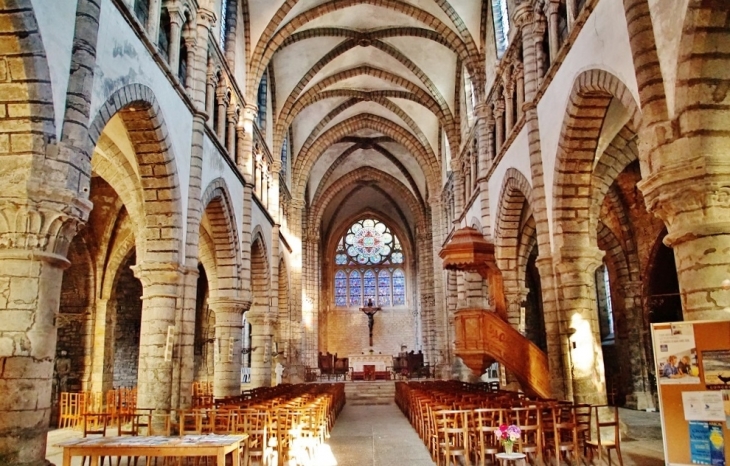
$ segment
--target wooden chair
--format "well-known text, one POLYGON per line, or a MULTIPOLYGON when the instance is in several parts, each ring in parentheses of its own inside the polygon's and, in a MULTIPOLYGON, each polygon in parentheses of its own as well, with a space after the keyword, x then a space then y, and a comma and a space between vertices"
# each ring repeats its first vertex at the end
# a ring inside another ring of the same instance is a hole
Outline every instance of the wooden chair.
POLYGON ((588 404, 575 404, 575 413, 577 428, 579 447, 584 456, 587 452, 587 442, 590 438, 592 405, 588 404))
POLYGON ((235 433, 245 433, 249 435, 247 442, 248 446, 247 454, 243 459, 242 466, 250 466, 257 462, 260 466, 264 464, 264 454, 268 439, 268 424, 269 426, 268 414, 264 411, 259 411, 247 409, 242 409, 237 412, 235 428, 235 433))
POLYGON ((622 457, 620 447, 620 429, 618 407, 605 405, 592 406, 592 423, 595 428, 595 439, 591 437, 586 443, 587 448, 590 453, 590 458, 593 459, 593 452, 597 450, 599 461, 603 460, 603 453, 602 451, 605 447, 608 458, 609 465, 612 464, 611 459, 610 450, 615 449, 617 454, 619 465, 623 466, 622 457), (603 432, 610 432, 607 438, 604 439, 603 432), (604 416, 601 418, 602 412, 604 416))
POLYGON ((543 438, 542 428, 541 411, 536 405, 511 408, 509 412, 510 416, 510 422, 518 426, 521 430, 521 438, 518 444, 518 451, 527 455, 532 464, 543 464, 543 446, 542 442, 543 438))
POLYGON ((472 446, 475 450, 476 461, 479 466, 485 466, 487 463, 487 456, 491 457, 492 462, 494 462, 494 457, 500 450, 500 446, 495 433, 501 424, 506 422, 504 409, 499 408, 481 408, 473 410, 472 424, 470 431, 473 441, 472 446))
POLYGON ((437 465, 441 465, 448 466, 452 464, 456 466, 462 465, 467 466, 471 466, 471 462, 469 456, 470 449, 469 428, 471 411, 463 410, 440 410, 433 412, 436 437, 436 444, 438 448, 437 461, 437 465))
MULTIPOLYGON (((111 415, 107 413, 87 413, 82 416, 83 437, 85 438, 89 436, 98 436, 105 437, 107 428, 111 417, 111 415)), ((110 457, 102 457, 100 461, 101 466, 105 465, 105 461, 107 458, 110 466, 111 466, 112 462, 110 457)), ((84 466, 88 457, 83 457, 82 460, 81 466, 84 466)), ((91 463, 89 458, 89 464, 91 463)))
MULTIPOLYGON (((550 459, 554 458, 556 464, 560 464, 563 459, 570 464, 578 464, 582 456, 579 448, 578 433, 574 406, 571 404, 554 404, 549 407, 552 434, 544 439, 544 455, 546 459, 550 459)), ((545 426, 543 426, 543 435, 545 432, 545 426)))

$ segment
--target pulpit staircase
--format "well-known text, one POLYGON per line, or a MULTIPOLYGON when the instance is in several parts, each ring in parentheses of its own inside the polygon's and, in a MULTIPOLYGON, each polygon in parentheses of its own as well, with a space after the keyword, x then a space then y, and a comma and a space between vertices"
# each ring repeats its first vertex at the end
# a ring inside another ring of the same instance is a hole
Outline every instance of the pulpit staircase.
POLYGON ((551 396, 547 355, 534 344, 512 327, 508 322, 501 273, 496 263, 494 244, 487 241, 481 233, 474 228, 466 227, 456 231, 451 240, 439 253, 445 269, 476 272, 489 282, 490 300, 494 305, 492 309, 462 309, 455 313, 456 338, 455 343, 455 354, 460 357, 469 368, 480 374, 495 361, 505 366, 520 382, 524 390, 547 398, 551 396))

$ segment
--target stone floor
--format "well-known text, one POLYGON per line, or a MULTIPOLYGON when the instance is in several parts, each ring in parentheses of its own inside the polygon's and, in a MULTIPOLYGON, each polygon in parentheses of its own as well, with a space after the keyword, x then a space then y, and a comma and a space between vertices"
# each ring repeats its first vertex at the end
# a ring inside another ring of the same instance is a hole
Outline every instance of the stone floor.
MULTIPOLYGON (((428 451, 399 409, 393 404, 388 405, 364 406, 346 405, 338 419, 327 444, 320 451, 315 466, 433 466, 428 451)), ((622 441, 624 466, 664 466, 662 439, 656 435, 659 422, 658 414, 625 410, 621 410, 621 417, 626 425, 624 430, 633 438, 622 441)), ((48 439, 47 459, 53 464, 60 466, 62 462, 62 449, 52 446, 62 441, 80 436, 80 432, 67 429, 50 431, 48 439)))

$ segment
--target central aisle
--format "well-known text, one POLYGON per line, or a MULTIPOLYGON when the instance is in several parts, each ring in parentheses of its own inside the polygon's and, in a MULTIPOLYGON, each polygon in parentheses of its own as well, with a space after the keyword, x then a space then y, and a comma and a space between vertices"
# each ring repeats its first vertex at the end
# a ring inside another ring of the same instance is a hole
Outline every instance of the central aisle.
POLYGON ((394 465, 411 466, 434 466, 427 449, 402 413, 395 404, 385 405, 356 405, 346 404, 335 424, 328 442, 338 466, 390 466, 394 465))

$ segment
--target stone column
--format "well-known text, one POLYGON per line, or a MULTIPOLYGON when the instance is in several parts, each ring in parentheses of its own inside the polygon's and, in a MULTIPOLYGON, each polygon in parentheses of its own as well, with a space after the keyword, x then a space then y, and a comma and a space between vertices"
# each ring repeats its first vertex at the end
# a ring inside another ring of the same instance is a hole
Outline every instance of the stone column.
POLYGON ((311 309, 305 306, 306 304, 303 299, 303 276, 302 260, 303 250, 303 230, 302 226, 305 204, 304 199, 298 198, 292 198, 290 202, 290 220, 289 227, 292 238, 295 240, 292 245, 291 262, 292 267, 290 276, 291 296, 291 308, 302 313, 301 314, 292 316, 292 320, 298 320, 301 324, 293 333, 293 338, 297 346, 293 346, 294 352, 299 351, 299 356, 302 364, 316 367, 316 354, 310 354, 307 350, 305 328, 311 318, 311 309), (295 241, 298 237, 300 241, 295 241))
POLYGON ((109 313, 114 311, 109 309, 109 299, 97 299, 95 303, 93 341, 93 346, 91 370, 91 382, 89 390, 104 393, 113 388, 113 373, 110 371, 105 371, 105 367, 113 367, 113 347, 108 344, 111 340, 108 332, 114 332, 114 327, 109 325, 107 321, 109 313))
POLYGON ((271 318, 268 311, 268 306, 253 303, 250 311, 246 314, 247 321, 251 324, 252 349, 251 356, 251 388, 270 386, 271 382, 271 361, 272 341, 273 331, 271 323, 271 318))
POLYGON ((550 0, 547 7, 548 13, 548 18, 547 18, 549 34, 549 46, 550 60, 551 64, 555 62, 559 49, 559 15, 558 13, 560 4, 560 0, 550 0))
MULTIPOLYGON (((187 66, 186 81, 184 84, 188 92, 191 93, 194 89, 194 82, 196 45, 196 38, 186 38, 185 41, 187 52, 187 66)), ((174 70, 174 74, 178 74, 178 70, 174 70)))
POLYGON ((149 0, 148 21, 146 28, 149 36, 152 42, 156 44, 159 36, 159 31, 161 16, 161 0, 149 0))
POLYGON ((521 118, 523 113, 523 107, 525 99, 524 88, 524 69, 523 64, 519 62, 515 64, 513 77, 514 77, 516 84, 516 117, 518 121, 521 118))
MULTIPOLYGON (((638 184, 644 195, 648 210, 662 219, 667 226, 668 233, 663 242, 674 249, 684 320, 727 320, 730 316, 730 290, 722 283, 730 278, 728 252, 730 246, 730 171, 727 167, 727 154, 719 135, 714 141, 706 136, 703 148, 704 152, 697 155, 685 155, 686 159, 669 168, 659 170, 638 184)), ((665 151, 688 150, 690 144, 700 146, 697 141, 681 141, 682 147, 676 142, 665 151)))
POLYGON ((509 135, 514 125, 514 90, 515 86, 511 76, 505 76, 503 91, 505 114, 504 112, 505 120, 505 135, 509 135))
POLYGON ((181 29, 184 22, 184 17, 177 7, 169 7, 168 12, 170 19, 170 41, 168 45, 168 63, 173 75, 178 76, 179 63, 180 57, 180 47, 182 30, 181 29))
POLYGON ((561 328, 562 323, 557 306, 557 286, 553 266, 553 260, 550 255, 546 254, 538 257, 536 261, 536 266, 539 272, 543 306, 543 312, 546 337, 548 363, 552 376, 550 380, 552 396, 561 399, 569 400, 573 398, 573 388, 570 379, 570 361, 566 358, 569 354, 567 336, 561 328))
POLYGON ((570 363, 573 389, 573 400, 577 403, 604 404, 606 399, 605 377, 596 299, 595 271, 601 265, 604 252, 590 247, 581 247, 573 248, 566 246, 560 250, 561 255, 555 267, 559 275, 560 284, 559 293, 562 318, 561 332, 569 342, 567 359, 570 363))
POLYGON ((217 358, 214 363, 214 397, 219 398, 240 395, 241 391, 241 375, 242 323, 243 313, 249 308, 251 303, 233 298, 218 298, 207 301, 209 305, 215 314, 215 340, 214 344, 218 346, 217 358))
POLYGON ((228 126, 226 134, 227 138, 226 143, 226 148, 228 152, 230 158, 235 161, 236 153, 235 154, 236 144, 236 130, 237 118, 235 106, 231 105, 228 112, 228 118, 227 120, 228 126))
POLYGON ((214 115, 216 104, 216 77, 212 70, 207 74, 206 87, 206 113, 208 117, 207 123, 215 130, 213 127, 214 121, 214 115))
POLYGON ((153 263, 140 263, 133 267, 134 274, 142 282, 143 290, 137 391, 138 407, 143 408, 171 409, 173 360, 175 356, 176 339, 180 329, 175 327, 179 293, 182 283, 184 271, 177 263, 153 263))
POLYGON ((70 264, 65 258, 68 246, 82 221, 87 219, 92 203, 75 197, 75 193, 55 191, 43 193, 54 201, 6 200, 0 204, 3 216, 24 221, 4 223, 1 233, 4 240, 0 249, 0 282, 3 298, 0 302, 0 415, 0 462, 4 465, 35 466, 45 464, 46 437, 51 413, 51 399, 56 343, 56 318, 58 311, 63 272, 70 264))
POLYGON ((647 355, 644 349, 646 345, 646 327, 643 320, 642 305, 642 282, 638 280, 627 283, 623 291, 625 304, 626 327, 627 333, 625 343, 631 369, 631 384, 632 392, 626 395, 626 406, 638 410, 645 410, 649 408, 655 408, 654 399, 650 385, 647 367, 654 362, 647 360, 647 355))
POLYGON ((535 12, 533 23, 531 26, 532 32, 532 48, 534 49, 537 75, 537 85, 539 86, 542 82, 547 69, 545 61, 544 50, 543 45, 546 28, 546 20, 539 10, 535 12))
POLYGON ((227 124, 226 117, 228 110, 228 100, 227 89, 224 81, 220 81, 216 94, 217 102, 217 126, 215 129, 217 136, 221 144, 225 144, 226 122, 227 124))
POLYGON ((504 101, 498 100, 494 105, 493 113, 495 117, 496 135, 496 152, 495 156, 500 153, 505 139, 504 112, 504 101))

